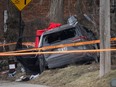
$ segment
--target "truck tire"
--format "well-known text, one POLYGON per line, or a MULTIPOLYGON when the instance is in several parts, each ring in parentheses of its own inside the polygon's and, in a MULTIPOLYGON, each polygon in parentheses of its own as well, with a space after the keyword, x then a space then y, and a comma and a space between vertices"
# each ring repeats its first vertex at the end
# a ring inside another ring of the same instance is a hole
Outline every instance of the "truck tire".
POLYGON ((38 58, 39 65, 39 69, 40 73, 39 71, 40 75, 45 69, 45 59, 43 55, 39 55, 38 58))

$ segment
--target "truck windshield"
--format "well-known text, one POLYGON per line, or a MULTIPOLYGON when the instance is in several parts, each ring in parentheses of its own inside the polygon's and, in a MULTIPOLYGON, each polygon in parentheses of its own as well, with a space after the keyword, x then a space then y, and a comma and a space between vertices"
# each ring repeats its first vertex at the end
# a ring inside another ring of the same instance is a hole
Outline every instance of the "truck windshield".
POLYGON ((71 38, 75 37, 76 33, 75 28, 72 28, 68 29, 56 32, 48 34, 44 36, 44 42, 50 44, 58 42, 71 38))

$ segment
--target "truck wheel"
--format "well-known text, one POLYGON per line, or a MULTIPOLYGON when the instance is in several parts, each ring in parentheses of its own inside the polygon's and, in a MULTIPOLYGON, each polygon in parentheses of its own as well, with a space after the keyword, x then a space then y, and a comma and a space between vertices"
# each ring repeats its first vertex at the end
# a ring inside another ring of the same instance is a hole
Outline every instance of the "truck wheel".
POLYGON ((40 75, 45 69, 45 59, 43 55, 39 55, 38 58, 39 63, 39 67, 40 75))

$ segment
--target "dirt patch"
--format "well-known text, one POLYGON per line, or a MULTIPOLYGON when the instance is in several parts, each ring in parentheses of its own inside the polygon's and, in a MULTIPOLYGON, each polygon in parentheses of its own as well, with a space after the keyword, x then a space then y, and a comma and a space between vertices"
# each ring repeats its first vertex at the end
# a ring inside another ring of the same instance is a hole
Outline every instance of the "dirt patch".
POLYGON ((111 79, 116 77, 116 76, 115 72, 116 74, 116 70, 112 71, 111 70, 110 74, 108 74, 104 77, 100 79, 101 78, 98 78, 99 71, 98 73, 98 71, 86 73, 73 81, 72 82, 65 85, 64 87, 110 87, 110 83, 111 79))
POLYGON ((73 65, 69 66, 65 68, 59 69, 47 70, 43 72, 45 73, 43 73, 37 78, 33 80, 29 81, 29 83, 37 84, 41 84, 48 85, 54 87, 109 87, 110 85, 111 78, 112 79, 116 77, 116 71, 115 69, 113 70, 108 74, 104 77, 100 79, 99 76, 99 64, 92 64, 90 65, 79 65, 81 66, 73 65))
MULTIPOLYGON (((69 66, 65 68, 59 69, 48 70, 43 73, 37 78, 31 81, 30 82, 30 83, 39 84, 43 84, 57 87, 61 87, 65 86, 67 87, 67 84, 71 83, 75 81, 82 76, 87 73, 94 72, 95 72, 99 69, 99 65, 95 64, 91 64, 93 65, 79 65, 81 66, 73 65, 69 66)), ((71 85, 70 87, 72 87, 71 85)))
MULTIPOLYGON (((97 64, 93 63, 95 64, 85 65, 69 65, 68 67, 56 69, 47 70, 45 71, 38 77, 37 78, 27 82, 30 83, 35 84, 48 85, 52 87, 110 87, 110 83, 111 79, 116 78, 116 66, 114 65, 113 64, 112 69, 110 73, 106 75, 102 78, 100 80, 99 75, 99 64, 97 64)), ((17 73, 14 78, 9 78, 8 79, 7 74, 2 77, 4 77, 3 80, 6 79, 12 81, 13 81, 17 78, 18 78, 23 74, 21 73, 17 73)))

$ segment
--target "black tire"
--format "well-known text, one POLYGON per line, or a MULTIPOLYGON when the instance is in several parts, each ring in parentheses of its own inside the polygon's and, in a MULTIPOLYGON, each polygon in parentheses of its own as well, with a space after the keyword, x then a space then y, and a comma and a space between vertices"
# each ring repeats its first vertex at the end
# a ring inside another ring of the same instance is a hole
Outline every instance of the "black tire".
POLYGON ((46 65, 45 60, 45 59, 43 55, 39 55, 38 57, 39 67, 39 73, 41 74, 45 69, 45 63, 46 65))

